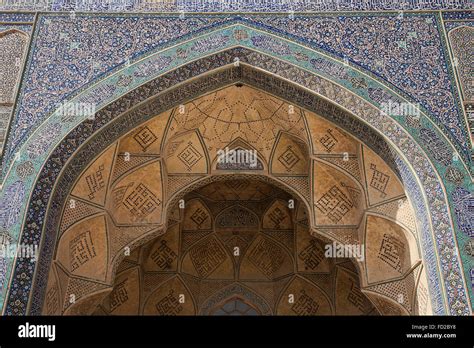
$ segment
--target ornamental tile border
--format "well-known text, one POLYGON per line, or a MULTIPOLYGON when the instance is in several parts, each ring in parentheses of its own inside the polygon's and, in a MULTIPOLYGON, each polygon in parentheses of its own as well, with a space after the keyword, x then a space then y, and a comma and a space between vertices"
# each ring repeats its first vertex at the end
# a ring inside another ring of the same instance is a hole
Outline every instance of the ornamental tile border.
MULTIPOLYGON (((35 17, 36 16, 32 13, 12 13, 0 12, 0 22, 5 23, 12 23, 19 22, 23 23, 28 22, 33 22, 35 17)), ((2 6, 0 6, 0 10, 2 10, 2 6)))
POLYGON ((0 33, 1 33, 8 30, 14 29, 22 31, 28 34, 30 34, 32 29, 32 25, 27 25, 29 24, 24 25, 20 24, 7 23, 5 24, 0 24, 0 33))
POLYGON ((444 23, 447 30, 447 33, 453 29, 454 29, 461 26, 474 26, 474 21, 448 21, 444 23))
POLYGON ((87 0, 40 0, 29 3, 25 0, 18 4, 18 0, 4 0, 3 9, 17 10, 52 11, 82 11, 86 12, 107 11, 138 11, 142 12, 153 11, 161 12, 165 11, 178 12, 182 11, 189 12, 227 12, 236 11, 265 12, 294 10, 303 11, 347 11, 388 10, 429 10, 452 9, 466 9, 474 7, 469 0, 414 0, 402 2, 398 0, 373 0, 369 1, 347 0, 343 2, 336 0, 294 0, 290 2, 286 0, 235 0, 231 1, 213 0, 184 0, 166 1, 126 0, 93 1, 87 0))

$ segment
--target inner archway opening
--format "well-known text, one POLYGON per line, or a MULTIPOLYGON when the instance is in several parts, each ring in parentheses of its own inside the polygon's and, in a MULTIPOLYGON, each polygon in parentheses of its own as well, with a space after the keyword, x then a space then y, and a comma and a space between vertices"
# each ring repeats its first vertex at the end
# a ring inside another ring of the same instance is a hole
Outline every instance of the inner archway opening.
POLYGON ((113 289, 95 309, 95 314, 108 315, 347 315, 373 315, 378 313, 367 297, 361 292, 358 272, 352 261, 346 258, 329 257, 325 256, 327 242, 310 235, 306 207, 287 192, 267 182, 246 178, 233 179, 231 175, 228 180, 216 181, 186 194, 182 200, 171 209, 165 233, 131 252, 118 267, 113 289))

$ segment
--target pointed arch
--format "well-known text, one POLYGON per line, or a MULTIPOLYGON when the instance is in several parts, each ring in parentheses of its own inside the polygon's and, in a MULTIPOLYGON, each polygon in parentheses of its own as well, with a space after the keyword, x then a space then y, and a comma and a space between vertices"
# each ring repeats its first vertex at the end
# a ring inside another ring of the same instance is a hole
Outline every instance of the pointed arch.
MULTIPOLYGON (((266 53, 243 47, 234 47, 188 63, 166 73, 158 70, 158 77, 128 91, 122 98, 103 100, 94 121, 86 120, 67 125, 68 129, 55 134, 48 129, 55 124, 53 116, 40 127, 37 135, 48 135, 47 140, 40 143, 39 158, 45 166, 36 169, 36 191, 31 183, 27 190, 30 196, 28 211, 32 212, 15 227, 23 240, 30 238, 32 233, 37 239, 43 238, 43 246, 49 247, 58 213, 53 211, 67 192, 67 185, 53 193, 45 192, 44 183, 53 178, 72 179, 97 149, 109 144, 118 136, 147 120, 161 110, 166 110, 207 91, 238 81, 260 88, 309 110, 316 112, 356 136, 365 136, 363 140, 388 162, 405 184, 412 202, 417 202, 416 209, 425 229, 421 233, 425 259, 431 261, 427 266, 432 283, 430 289, 435 300, 433 306, 436 313, 443 314, 453 301, 459 302, 462 314, 470 312, 470 305, 467 296, 467 287, 459 264, 451 264, 449 270, 441 269, 439 258, 449 255, 437 255, 447 248, 454 255, 459 255, 450 214, 448 208, 450 203, 445 194, 446 189, 436 171, 435 161, 399 123, 387 115, 383 115, 375 105, 349 91, 339 82, 301 68, 283 59, 277 59, 266 53), (447 284, 449 275, 459 274, 458 283, 463 295, 456 298, 444 288, 437 288, 437 284, 447 284), (38 205, 46 207, 50 205, 47 221, 39 222, 38 230, 27 230, 26 226, 38 217, 38 205), (346 100, 328 93, 324 86, 335 89, 346 96, 346 100), (132 92, 140 89, 150 92, 133 101, 132 92), (79 141, 75 140, 72 150, 63 151, 64 145, 78 138, 78 134, 83 134, 79 141), (433 187, 427 191, 420 183, 428 180, 433 187), (441 234, 450 236, 447 241, 436 240, 436 236, 441 234), (241 57, 239 66, 233 65, 235 56, 241 57), (131 104, 124 110, 120 107, 125 100, 131 104), (444 207, 439 205, 439 201, 447 203, 444 207), (163 83, 157 88, 158 80, 163 83), (51 167, 53 163, 57 164, 56 168, 51 167), (442 218, 433 219, 434 215, 442 218)), ((116 80, 128 71, 124 69, 79 94, 77 101, 97 93, 101 83, 104 86, 116 80)), ((9 295, 6 312, 11 311, 17 299, 29 300, 30 290, 9 295)), ((5 182, 7 187, 16 180, 16 164, 14 164, 5 182)), ((40 263, 36 276, 36 286, 40 287, 45 270, 40 263)), ((16 261, 15 274, 29 272, 21 262, 16 261)), ((37 149, 33 135, 24 147, 32 151, 37 149)), ((37 303, 42 294, 38 290, 31 302, 37 303)), ((37 309, 36 304, 29 309, 33 314, 37 309)), ((26 213, 26 205, 21 208, 26 213)), ((45 255, 51 252, 45 249, 45 255)))

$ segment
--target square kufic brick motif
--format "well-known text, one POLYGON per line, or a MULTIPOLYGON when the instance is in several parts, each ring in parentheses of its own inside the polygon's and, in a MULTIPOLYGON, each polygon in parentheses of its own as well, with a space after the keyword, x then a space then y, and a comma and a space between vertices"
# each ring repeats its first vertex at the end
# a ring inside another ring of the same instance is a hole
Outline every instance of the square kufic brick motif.
POLYGON ((369 168, 373 171, 372 176, 370 183, 370 186, 375 189, 381 193, 381 198, 385 198, 387 194, 385 193, 390 178, 391 177, 378 170, 375 164, 371 163, 369 168))
POLYGON ((284 152, 278 157, 278 159, 283 165, 289 173, 292 169, 300 160, 300 159, 296 153, 292 148, 291 146, 288 146, 284 152))
POLYGON ((329 154, 336 145, 337 145, 338 141, 338 139, 333 135, 333 131, 332 129, 328 129, 324 135, 324 136, 319 139, 319 141, 324 147, 329 154))
POLYGON ((129 210, 131 214, 139 218, 143 218, 147 216, 153 212, 161 203, 160 199, 150 190, 143 184, 141 182, 126 198, 123 203, 129 210))
POLYGON ((71 240, 69 244, 71 269, 73 271, 77 269, 89 261, 97 255, 94 244, 92 240, 91 231, 87 231, 78 235, 78 236, 71 240))
POLYGON ((158 138, 156 136, 149 127, 145 126, 144 126, 133 136, 134 140, 139 144, 142 149, 144 153, 150 145, 151 146, 158 138))
POLYGON ((182 162, 187 167, 188 171, 191 171, 193 166, 200 160, 203 156, 193 145, 190 141, 185 148, 178 154, 178 157, 182 162))
POLYGON ((323 194, 320 198, 315 204, 315 206, 318 210, 329 218, 335 224, 339 222, 354 206, 353 202, 336 186, 332 186, 325 194, 323 194))
POLYGON ((199 228, 197 229, 201 228, 201 226, 208 218, 207 212, 199 207, 191 214, 190 218, 196 225, 199 228))
POLYGON ((378 258, 385 262, 392 268, 402 274, 403 268, 403 257, 405 253, 405 245, 399 239, 394 236, 388 234, 384 234, 383 237, 378 255, 378 258))

